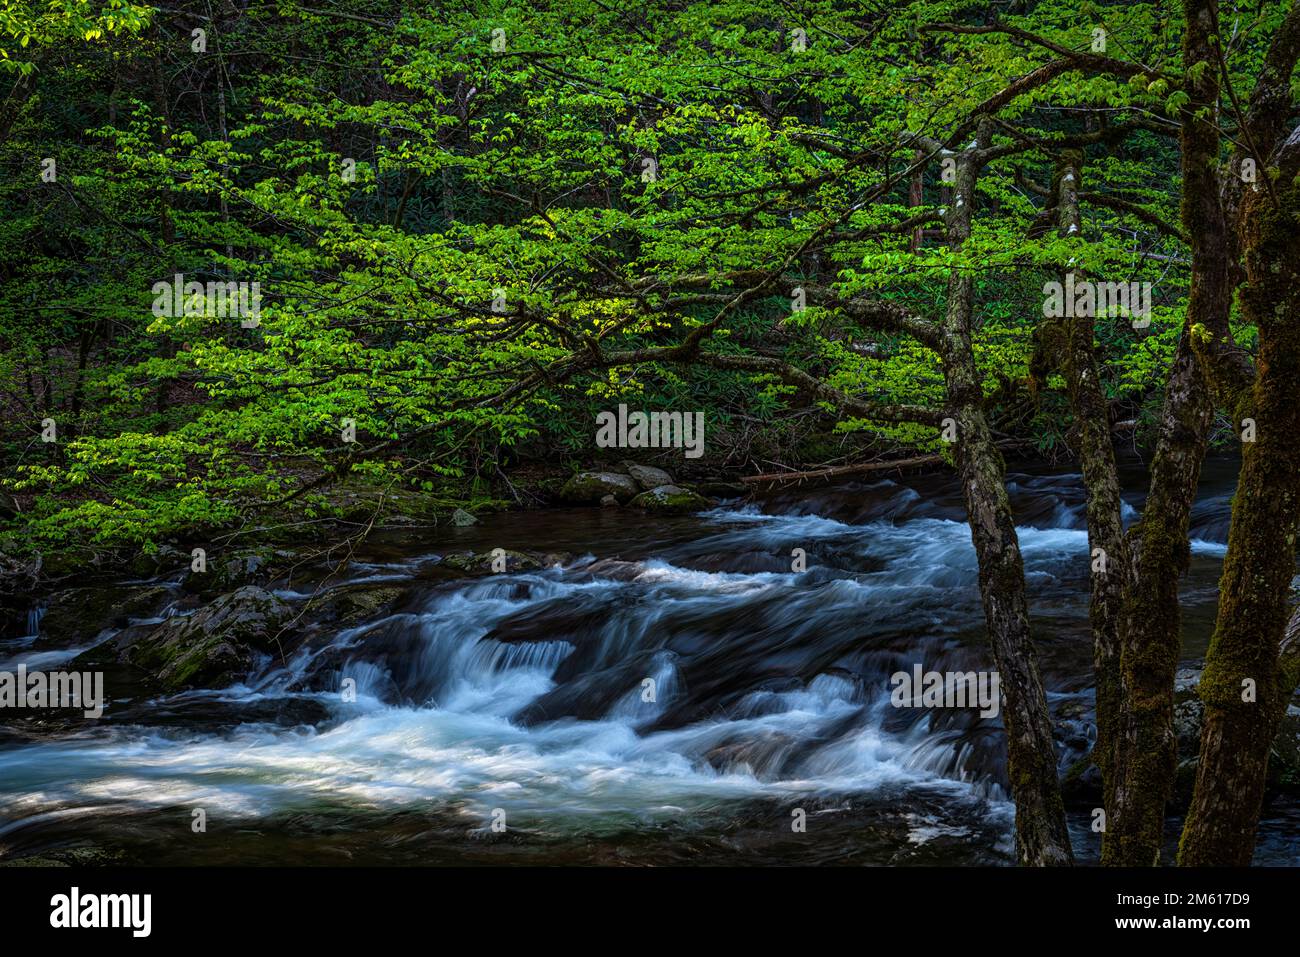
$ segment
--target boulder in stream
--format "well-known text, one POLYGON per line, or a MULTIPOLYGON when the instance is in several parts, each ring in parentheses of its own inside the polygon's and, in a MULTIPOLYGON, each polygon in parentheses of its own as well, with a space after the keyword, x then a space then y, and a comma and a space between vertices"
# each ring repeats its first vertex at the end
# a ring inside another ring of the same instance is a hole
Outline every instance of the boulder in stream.
POLYGON ((123 660, 147 671, 165 688, 172 691, 195 687, 218 688, 228 686, 244 675, 252 666, 256 653, 274 651, 283 626, 290 617, 291 609, 284 601, 257 586, 246 586, 218 598, 189 616, 169 619, 143 635, 123 635, 128 640, 118 646, 123 660))
POLYGON ((625 503, 637 495, 640 489, 635 480, 628 475, 615 472, 581 472, 571 478, 561 489, 559 495, 563 501, 575 504, 597 504, 605 495, 612 495, 621 503, 625 503))
POLYGON ((206 596, 221 595, 246 585, 264 585, 282 572, 285 565, 292 563, 293 554, 268 547, 257 547, 226 554, 209 551, 206 557, 206 569, 202 572, 191 570, 187 564, 187 572, 182 584, 185 591, 206 596))
POLYGON ((625 461, 622 468, 636 483, 642 491, 649 491, 657 487, 672 485, 674 480, 672 476, 666 471, 656 467, 625 461))
POLYGON ((693 512, 708 508, 710 504, 709 500, 694 492, 672 485, 663 485, 642 493, 631 501, 632 506, 654 512, 667 514, 693 512))
POLYGON ((483 552, 456 553, 445 555, 437 567, 468 575, 527 572, 564 564, 572 560, 572 556, 566 553, 533 553, 501 548, 483 552))

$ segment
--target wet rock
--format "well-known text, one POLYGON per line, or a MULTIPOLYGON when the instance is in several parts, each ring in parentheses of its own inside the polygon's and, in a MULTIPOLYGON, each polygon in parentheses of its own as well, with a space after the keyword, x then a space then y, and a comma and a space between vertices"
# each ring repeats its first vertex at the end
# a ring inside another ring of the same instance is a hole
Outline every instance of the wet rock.
POLYGON ((531 701, 513 716, 512 720, 521 726, 531 727, 566 718, 582 720, 598 720, 606 715, 616 702, 640 688, 642 680, 656 670, 656 658, 653 650, 641 651, 606 668, 589 671, 592 656, 584 654, 580 646, 574 654, 565 659, 556 673, 557 687, 531 701))
POLYGON ((623 464, 624 470, 636 483, 642 491, 649 491, 657 487, 672 485, 674 480, 672 476, 665 470, 650 466, 625 461, 623 464))
POLYGON ((534 571, 567 563, 573 557, 563 553, 530 553, 507 549, 494 549, 486 552, 449 554, 443 557, 439 567, 453 570, 468 575, 496 574, 534 571))
POLYGON ((39 629, 42 639, 58 645, 73 645, 91 640, 108 628, 127 626, 132 618, 145 618, 156 614, 173 595, 164 586, 138 586, 104 585, 64 589, 49 596, 39 629))
POLYGON ((727 499, 748 496, 754 490, 749 486, 743 483, 720 480, 706 480, 694 484, 693 488, 699 493, 712 498, 727 499))
POLYGON ((70 867, 94 867, 121 864, 125 859, 124 851, 101 848, 91 845, 82 847, 58 848, 39 855, 0 861, 0 867, 36 867, 47 868, 70 867))
POLYGON ((600 499, 600 505, 603 507, 618 507, 620 503, 616 497, 612 495, 606 495, 600 499))
POLYGON ((1204 719, 1204 706, 1198 697, 1189 697, 1175 704, 1173 719, 1174 730, 1178 740, 1178 752, 1180 759, 1191 758, 1194 762, 1199 752, 1200 737, 1204 719))
POLYGON ((609 578, 620 581, 632 581, 645 570, 645 564, 638 562, 632 562, 615 559, 600 559, 584 567, 582 571, 598 577, 609 578))
POLYGON ((199 687, 220 689, 241 678, 252 666, 256 653, 278 650, 277 640, 291 613, 290 607, 276 596, 256 586, 245 586, 212 602, 186 618, 173 618, 119 648, 123 660, 149 672, 167 690, 199 687))
POLYGON ((478 523, 478 519, 468 512, 460 508, 456 508, 452 514, 452 521, 455 526, 462 527, 473 525, 478 523))
POLYGON ((189 566, 181 587, 188 592, 209 596, 223 594, 246 585, 261 585, 271 580, 292 555, 269 548, 255 548, 224 555, 210 551, 206 555, 206 571, 193 571, 189 566))
POLYGON ((346 590, 331 596, 331 616, 334 621, 343 626, 350 626, 356 623, 379 615, 388 611, 403 595, 403 589, 399 587, 363 587, 346 590))
POLYGON ((1100 770, 1095 763, 1091 753, 1073 763, 1064 774, 1061 781, 1062 796, 1067 805, 1074 806, 1095 807, 1101 804, 1103 792, 1103 783, 1100 770))
POLYGON ((615 472, 581 472, 569 479, 560 491, 559 496, 563 501, 575 504, 595 504, 607 495, 611 495, 621 503, 629 501, 640 492, 640 488, 630 476, 615 472))
POLYGON ((174 573, 188 567, 192 560, 191 554, 169 544, 163 544, 150 553, 141 553, 133 559, 130 566, 132 574, 142 577, 150 577, 161 574, 174 573))
POLYGON ((35 585, 41 572, 42 564, 40 556, 29 556, 21 557, 0 551, 0 596, 12 596, 28 594, 35 585))
POLYGON ((710 507, 710 502, 702 496, 674 485, 663 485, 637 495, 631 502, 631 506, 659 513, 689 513, 710 507))
MULTIPOLYGON (((1200 675, 1199 669, 1179 669, 1173 723, 1178 743, 1178 758, 1172 800, 1175 807, 1185 809, 1191 801, 1199 758, 1201 735, 1205 718, 1205 708, 1197 694, 1200 675)), ((1283 717, 1271 748, 1268 769, 1268 784, 1272 787, 1294 792, 1300 790, 1300 710, 1291 707, 1283 717)))
POLYGON ((1278 734, 1273 743, 1270 755, 1269 770, 1270 777, 1277 785, 1293 792, 1300 791, 1300 710, 1291 707, 1281 720, 1278 734))

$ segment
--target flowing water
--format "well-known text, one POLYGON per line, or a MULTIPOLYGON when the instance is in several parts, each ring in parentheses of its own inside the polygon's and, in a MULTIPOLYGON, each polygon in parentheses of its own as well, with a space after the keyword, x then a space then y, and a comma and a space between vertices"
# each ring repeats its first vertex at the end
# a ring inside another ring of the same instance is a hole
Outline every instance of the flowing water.
MULTIPOLYGON (((309 606, 296 649, 263 662, 236 687, 152 698, 124 669, 109 670, 110 709, 101 721, 0 738, 0 860, 92 845, 114 861, 147 863, 747 863, 996 864, 1012 862, 1012 807, 1007 797, 1000 721, 969 710, 893 708, 888 677, 899 670, 990 671, 968 528, 952 477, 928 476, 781 492, 692 516, 664 519, 609 508, 503 514, 472 527, 377 539, 330 581, 280 582, 279 597, 300 605, 323 590, 396 589, 389 609, 349 627, 312 626, 309 606), (570 552, 562 568, 465 579, 438 574, 443 553, 496 547, 570 552)), ((1092 730, 1091 652, 1087 618, 1088 549, 1079 476, 1036 468, 1010 475, 1040 653, 1065 769, 1087 751, 1092 730)), ((1212 619, 1234 467, 1211 463, 1194 517, 1192 567, 1184 583, 1187 663, 1202 657, 1212 619)), ((1262 831, 1260 863, 1300 863, 1292 838, 1296 809, 1284 800, 1271 805, 1262 831)), ((0 643, 0 665, 59 668, 84 648, 54 649, 30 635, 0 643)), ((1089 806, 1070 810, 1079 858, 1096 860, 1089 806)), ((1125 502, 1130 520, 1142 505, 1136 490, 1125 502)), ((186 614, 179 600, 160 612, 186 614)))

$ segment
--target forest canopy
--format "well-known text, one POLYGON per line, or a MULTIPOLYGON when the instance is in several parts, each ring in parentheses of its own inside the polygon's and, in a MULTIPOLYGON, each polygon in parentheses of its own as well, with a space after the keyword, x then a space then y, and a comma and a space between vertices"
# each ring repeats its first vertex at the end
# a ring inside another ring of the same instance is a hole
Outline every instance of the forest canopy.
MULTIPOLYGON (((670 3, 629 11, 570 2, 525 6, 222 4, 154 12, 145 30, 140 7, 76 5, 31 27, 32 90, 9 96, 4 126, 3 335, 6 445, 27 543, 147 544, 198 526, 222 526, 342 469, 364 473, 372 485, 440 490, 450 506, 508 497, 499 475, 521 460, 577 465, 593 457, 595 414, 624 400, 649 409, 702 409, 708 420, 710 462, 743 471, 833 463, 907 450, 941 451, 942 369, 928 344, 854 313, 859 301, 923 317, 940 310, 950 269, 968 269, 976 282, 975 355, 996 432, 1046 456, 1063 453, 1071 419, 1060 376, 1032 377, 1033 335, 1044 319, 1044 287, 1068 267, 1115 283, 1146 283, 1151 306, 1141 329, 1119 315, 1097 324, 1104 390, 1115 421, 1133 422, 1140 441, 1157 405, 1189 290, 1189 260, 1178 226, 1177 156, 1167 139, 1183 106, 1177 4, 1032 4, 993 35, 933 29, 945 21, 985 21, 984 4, 670 3), (958 251, 934 236, 951 190, 951 163, 920 143, 968 138, 971 112, 999 95, 991 159, 969 241, 958 251), (1043 227, 1057 161, 1053 143, 1087 140, 1080 228, 1067 236, 1043 227), (1109 74, 1067 69, 1018 96, 1002 91, 1060 58, 1053 49, 1014 33, 1021 26, 1071 51, 1101 48, 1142 66, 1109 74), (878 411, 844 409, 772 370, 710 364, 712 357, 760 357, 799 368, 878 411), (233 283, 259 294, 257 324, 224 308, 211 290, 233 283), (205 292, 167 309, 154 288, 179 276, 205 292)), ((1265 3, 1242 11, 1226 67, 1241 80, 1253 74, 1282 9, 1265 3)), ((308 516, 330 508, 328 493, 313 490, 292 500, 308 516)))

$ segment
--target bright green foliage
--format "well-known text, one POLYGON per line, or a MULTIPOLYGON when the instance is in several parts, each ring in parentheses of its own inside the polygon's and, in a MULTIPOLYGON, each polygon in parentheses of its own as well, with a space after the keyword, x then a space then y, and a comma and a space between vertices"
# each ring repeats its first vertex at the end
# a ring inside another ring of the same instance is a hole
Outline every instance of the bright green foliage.
POLYGON ((52 46, 71 42, 100 40, 113 33, 129 34, 138 32, 146 26, 152 11, 151 6, 132 3, 126 0, 47 0, 43 2, 26 2, 22 0, 6 0, 0 11, 0 70, 30 74, 34 68, 34 62, 26 58, 31 55, 31 48, 52 46))
MULTIPOLYGON (((837 308, 791 309, 797 287, 817 285, 939 317, 953 268, 979 274, 977 355, 995 424, 1051 448, 1069 426, 1059 387, 1031 401, 1026 380, 1046 283, 1067 269, 1112 281, 1154 283, 1156 308, 1150 329, 1099 319, 1098 342, 1109 394, 1137 414, 1158 395, 1188 286, 1184 245, 1132 214, 1084 201, 1084 234, 1062 237, 1036 220, 1055 169, 1055 151, 1011 146, 1140 120, 1150 122, 1087 150, 1083 188, 1123 199, 1154 217, 1177 222, 1176 145, 1157 128, 1180 111, 1178 25, 1167 4, 1016 4, 1005 22, 1081 50, 1104 23, 1108 55, 1144 64, 1153 80, 1068 72, 1000 106, 995 143, 1009 149, 983 176, 973 237, 957 253, 932 236, 913 251, 905 218, 929 211, 934 229, 946 198, 939 158, 925 165, 921 206, 910 203, 911 133, 946 139, 980 104, 1054 57, 1016 36, 927 32, 930 23, 984 21, 987 5, 964 2, 653 3, 627 8, 582 0, 527 6, 490 0, 466 6, 339 4, 336 15, 289 2, 239 13, 159 13, 160 35, 143 46, 120 41, 66 69, 5 147, 5 163, 22 174, 3 187, 3 368, 16 418, 6 450, 29 508, 31 540, 139 542, 229 522, 350 465, 378 484, 465 489, 525 460, 591 457, 595 412, 615 406, 706 410, 710 436, 738 438, 755 418, 779 436, 809 400, 774 377, 662 360, 581 364, 582 357, 674 346, 703 325, 705 353, 776 356, 865 401, 944 408, 943 375, 934 352, 900 332, 875 329, 837 308), (262 307, 254 328, 229 315, 154 315, 154 285, 179 273, 196 282, 259 283, 262 307), (184 74, 194 95, 159 94, 153 78, 184 74), (40 182, 36 156, 60 156, 59 184, 40 182), (36 438, 46 413, 60 422, 61 442, 45 447, 36 438), (758 273, 778 276, 761 294, 729 307, 758 273), (207 28, 207 52, 191 52, 190 26, 207 28), (79 110, 55 104, 79 88, 79 110)), ((876 448, 941 448, 932 426, 843 416, 825 403, 824 436, 843 431, 876 448)), ((63 23, 78 32, 139 28, 140 7, 74 5, 63 23)), ((325 485, 290 502, 316 514, 330 499, 325 485)), ((1229 69, 1248 74, 1259 45, 1236 46, 1229 69)), ((767 453, 798 457, 794 434, 767 453)))

